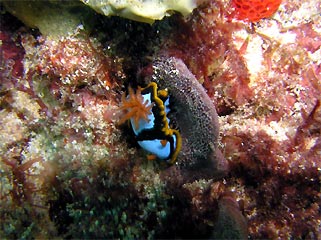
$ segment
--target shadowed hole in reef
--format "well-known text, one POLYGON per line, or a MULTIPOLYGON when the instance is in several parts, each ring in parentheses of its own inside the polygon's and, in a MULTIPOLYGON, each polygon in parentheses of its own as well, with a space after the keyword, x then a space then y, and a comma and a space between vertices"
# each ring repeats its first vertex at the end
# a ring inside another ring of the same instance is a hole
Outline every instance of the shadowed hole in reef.
MULTIPOLYGON (((72 203, 72 198, 71 194, 65 191, 59 195, 58 199, 54 201, 50 201, 49 204, 50 207, 49 212, 50 219, 54 222, 57 229, 59 235, 63 235, 64 234, 68 231, 68 227, 72 224, 72 219, 69 215, 67 211, 67 205, 71 203, 72 203)), ((71 238, 71 236, 70 236, 66 236, 64 237, 71 238)))

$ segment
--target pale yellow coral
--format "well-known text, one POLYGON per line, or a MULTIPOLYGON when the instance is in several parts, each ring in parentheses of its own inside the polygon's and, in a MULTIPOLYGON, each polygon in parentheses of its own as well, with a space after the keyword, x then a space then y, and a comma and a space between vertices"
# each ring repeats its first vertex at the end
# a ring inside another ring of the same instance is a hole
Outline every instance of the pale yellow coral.
POLYGON ((148 23, 152 23, 156 20, 161 20, 165 16, 171 15, 171 13, 175 12, 179 12, 183 15, 187 15, 191 13, 201 1, 193 0, 133 0, 80 0, 94 9, 98 12, 107 16, 114 15, 119 16, 133 20, 148 23))

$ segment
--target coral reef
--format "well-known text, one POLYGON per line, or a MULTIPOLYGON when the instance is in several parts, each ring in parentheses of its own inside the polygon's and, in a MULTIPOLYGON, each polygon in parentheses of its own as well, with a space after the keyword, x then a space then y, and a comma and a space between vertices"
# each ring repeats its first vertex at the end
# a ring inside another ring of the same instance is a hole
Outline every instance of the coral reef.
POLYGON ((286 239, 297 238, 320 239, 321 183, 321 44, 321 1, 283 1, 276 13, 269 18, 252 23, 232 18, 234 9, 231 0, 213 0, 201 5, 187 18, 175 15, 150 25, 116 17, 110 18, 95 13, 87 6, 78 1, 68 3, 64 1, 30 2, 45 10, 34 14, 28 7, 22 8, 24 1, 4 2, 0 3, 0 194, 0 239, 33 238, 119 238, 123 239, 186 238, 215 238, 286 239), (146 153, 138 144, 130 126, 118 124, 122 95, 130 85, 135 89, 146 86, 152 80, 168 91, 172 113, 170 124, 178 128, 184 142, 176 164, 169 166, 159 161, 149 161, 146 153), (228 164, 228 171, 218 175, 213 166, 206 171, 202 165, 219 152, 228 164), (201 146, 201 155, 189 148, 188 141, 195 139, 194 146, 201 146), (61 9, 63 20, 56 15, 55 9, 61 9), (15 15, 10 4, 18 4, 15 15), (198 136, 204 137, 206 142, 199 141, 198 136), (204 115, 204 108, 211 112, 204 115))
POLYGON ((236 21, 226 22, 231 14, 223 9, 229 9, 225 2, 213 2, 210 12, 207 7, 197 13, 186 24, 182 23, 173 34, 175 40, 171 39, 166 43, 167 51, 173 56, 180 57, 203 84, 216 106, 220 117, 222 151, 230 164, 231 170, 226 184, 237 193, 244 205, 244 212, 248 220, 250 236, 254 238, 289 238, 293 237, 318 239, 320 235, 320 178, 321 174, 320 169, 320 66, 321 60, 319 39, 320 35, 320 3, 314 8, 312 3, 290 2, 285 1, 278 12, 274 15, 275 20, 263 20, 258 24, 249 26, 236 21))

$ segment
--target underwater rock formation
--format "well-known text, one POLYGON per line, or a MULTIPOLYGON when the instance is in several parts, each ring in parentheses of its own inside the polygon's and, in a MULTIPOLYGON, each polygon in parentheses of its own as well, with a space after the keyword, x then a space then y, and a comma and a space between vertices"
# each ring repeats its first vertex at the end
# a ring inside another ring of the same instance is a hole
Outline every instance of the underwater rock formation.
POLYGON ((247 221, 240 210, 239 204, 235 201, 235 197, 223 194, 218 201, 218 214, 216 223, 211 238, 216 239, 244 239, 248 237, 247 225, 247 221))

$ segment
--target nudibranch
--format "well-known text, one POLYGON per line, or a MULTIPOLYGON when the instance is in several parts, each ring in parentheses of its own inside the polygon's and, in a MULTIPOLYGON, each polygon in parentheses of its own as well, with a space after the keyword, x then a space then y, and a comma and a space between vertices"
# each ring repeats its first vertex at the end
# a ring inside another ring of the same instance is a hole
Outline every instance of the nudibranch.
POLYGON ((122 95, 122 104, 120 108, 123 111, 124 115, 120 120, 120 124, 128 120, 129 120, 138 143, 141 147, 159 159, 164 160, 170 164, 174 164, 181 148, 181 137, 179 131, 170 127, 170 120, 167 116, 170 110, 169 103, 169 99, 170 97, 167 90, 158 90, 158 86, 155 82, 151 82, 144 88, 139 87, 135 93, 133 89, 129 87, 129 96, 122 95))

